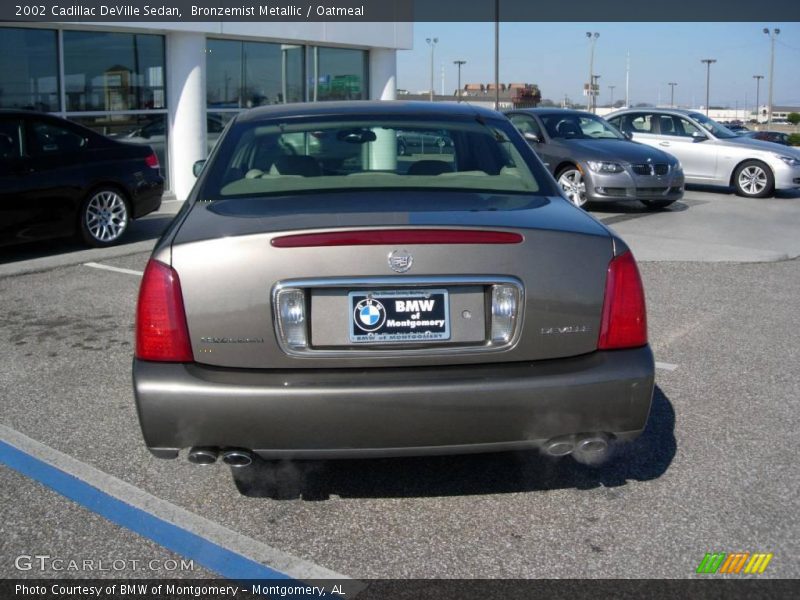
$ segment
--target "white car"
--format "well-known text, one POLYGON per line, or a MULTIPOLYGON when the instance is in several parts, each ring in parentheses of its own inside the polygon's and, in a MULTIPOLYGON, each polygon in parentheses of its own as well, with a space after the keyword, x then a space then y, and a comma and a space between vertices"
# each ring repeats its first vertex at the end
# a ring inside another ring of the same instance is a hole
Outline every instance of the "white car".
POLYGON ((800 189, 800 149, 740 136, 702 114, 692 110, 642 108, 617 111, 607 116, 606 120, 625 133, 630 134, 634 140, 663 150, 675 156, 682 164, 686 182, 692 184, 733 186, 739 195, 760 198, 772 195, 775 190, 800 189))

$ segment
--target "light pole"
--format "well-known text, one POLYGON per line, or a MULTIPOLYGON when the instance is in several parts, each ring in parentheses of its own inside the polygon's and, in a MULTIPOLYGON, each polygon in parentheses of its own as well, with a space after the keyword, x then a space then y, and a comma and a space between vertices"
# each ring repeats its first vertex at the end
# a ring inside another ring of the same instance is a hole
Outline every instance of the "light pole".
POLYGON ((762 75, 754 75, 753 77, 757 82, 756 108, 756 124, 760 123, 760 103, 759 105, 760 99, 760 80, 765 77, 762 75))
POLYGON ((675 108, 674 99, 674 87, 678 84, 675 82, 669 82, 668 84, 671 88, 671 100, 670 104, 671 108, 675 108))
POLYGON ((768 114, 768 128, 770 128, 772 123, 773 101, 774 60, 775 48, 775 39, 780 33, 780 29, 776 28, 771 31, 767 28, 763 28, 763 32, 769 36, 771 41, 771 55, 770 62, 769 85, 768 114))
POLYGON ((715 59, 701 59, 701 62, 706 64, 707 68, 706 105, 706 117, 709 113, 710 93, 710 65, 718 61, 715 59))
POLYGON ((460 102, 462 94, 461 85, 461 69, 462 65, 466 64, 467 61, 463 60, 454 60, 453 64, 457 65, 458 71, 458 81, 457 94, 458 102, 460 102))
POLYGON ((500 4, 500 0, 495 0, 495 23, 494 40, 495 44, 494 53, 494 74, 495 96, 494 109, 499 111, 499 48, 500 26, 500 16, 499 12, 500 4))
POLYGON ((596 41, 600 34, 597 32, 586 32, 586 36, 590 41, 590 53, 589 74, 587 96, 587 110, 591 110, 593 106, 593 97, 594 93, 593 86, 594 81, 593 74, 593 67, 594 49, 596 41))
POLYGON ((609 85, 608 87, 610 90, 610 105, 609 103, 610 108, 613 108, 613 102, 615 85, 609 85))
MULTIPOLYGON (((592 91, 596 87, 599 94, 599 84, 596 82, 602 77, 599 75, 592 75, 592 91)), ((596 114, 597 99, 597 95, 592 95, 592 112, 596 114)))
POLYGON ((757 82, 756 108, 756 124, 760 124, 760 80, 765 77, 762 75, 754 75, 753 77, 757 82))
POLYGON ((438 38, 434 37, 435 38, 426 38, 426 42, 430 47, 430 92, 429 97, 430 101, 433 101, 434 93, 434 51, 435 47, 438 42, 438 38))

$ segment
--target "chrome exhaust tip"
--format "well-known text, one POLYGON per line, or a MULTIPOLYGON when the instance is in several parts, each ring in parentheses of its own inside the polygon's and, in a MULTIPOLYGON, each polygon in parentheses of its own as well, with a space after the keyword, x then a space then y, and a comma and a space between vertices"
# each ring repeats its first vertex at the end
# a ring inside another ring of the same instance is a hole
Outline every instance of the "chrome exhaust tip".
POLYGON ((573 457, 580 462, 591 464, 597 464, 603 462, 608 456, 610 451, 609 436, 602 433, 595 433, 580 437, 573 452, 573 457))
POLYGON ((559 457, 568 455, 573 452, 575 446, 574 441, 571 436, 563 436, 565 437, 553 438, 545 443, 542 449, 548 455, 554 457, 559 457))
POLYGON ((249 450, 241 449, 229 449, 222 451, 221 456, 224 463, 232 467, 237 468, 245 467, 251 465, 254 459, 253 455, 249 450))
POLYGON ((211 447, 192 447, 189 451, 187 458, 190 463, 197 465, 208 465, 213 464, 216 462, 218 455, 218 449, 211 447))

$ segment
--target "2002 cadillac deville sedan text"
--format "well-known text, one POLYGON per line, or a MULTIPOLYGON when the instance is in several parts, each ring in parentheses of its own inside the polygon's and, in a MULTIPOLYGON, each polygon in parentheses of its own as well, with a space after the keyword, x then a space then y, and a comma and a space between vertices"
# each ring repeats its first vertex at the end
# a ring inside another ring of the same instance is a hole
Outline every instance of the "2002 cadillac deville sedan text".
POLYGON ((247 465, 254 459, 357 457, 459 453, 538 448, 551 455, 603 456, 611 440, 631 440, 644 430, 653 394, 654 363, 647 339, 644 295, 636 263, 622 240, 562 196, 556 184, 516 129, 498 113, 461 105, 362 102, 270 107, 240 114, 223 135, 180 214, 156 246, 142 281, 138 305, 133 383, 145 444, 158 457, 173 458, 186 447, 193 462, 247 465), (446 142, 425 152, 398 154, 398 138, 425 135, 446 142))

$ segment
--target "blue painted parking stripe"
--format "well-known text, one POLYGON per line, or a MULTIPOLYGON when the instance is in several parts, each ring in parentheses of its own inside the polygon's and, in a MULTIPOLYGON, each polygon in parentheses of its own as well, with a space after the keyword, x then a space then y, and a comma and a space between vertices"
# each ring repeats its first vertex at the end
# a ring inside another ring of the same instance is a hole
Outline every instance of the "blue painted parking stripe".
POLYGON ((113 522, 157 543, 181 556, 190 559, 223 577, 235 580, 262 579, 278 579, 297 581, 285 574, 227 549, 186 530, 115 498, 69 474, 38 459, 0 440, 0 462, 113 522))

